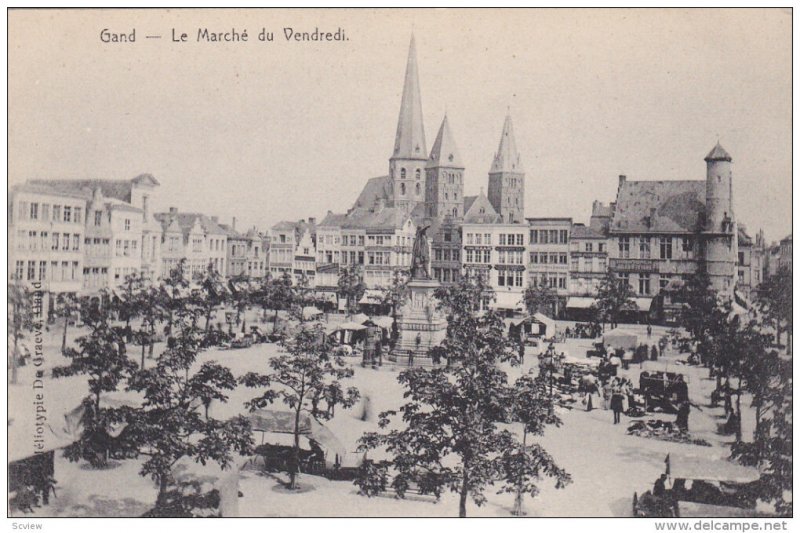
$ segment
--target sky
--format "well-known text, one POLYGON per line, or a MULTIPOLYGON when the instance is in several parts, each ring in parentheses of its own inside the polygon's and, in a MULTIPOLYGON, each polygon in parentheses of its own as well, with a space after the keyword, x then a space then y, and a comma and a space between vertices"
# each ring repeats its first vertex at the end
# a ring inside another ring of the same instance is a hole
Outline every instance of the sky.
POLYGON ((323 218, 328 211, 346 212, 368 178, 387 174, 395 133, 410 35, 416 35, 423 113, 429 151, 445 111, 465 165, 465 195, 487 187, 487 175, 506 113, 510 111, 526 174, 526 217, 565 216, 587 223, 593 200, 613 202, 620 173, 632 180, 705 179, 705 156, 718 140, 733 157, 735 214, 751 235, 761 227, 770 241, 791 233, 791 11, 775 9, 639 9, 460 10, 456 9, 308 10, 18 10, 9 12, 9 185, 32 179, 128 179, 148 171, 162 183, 155 208, 203 212, 229 222, 236 215, 238 228, 255 225, 264 230, 281 219, 323 218), (303 32, 343 30, 347 40, 336 42, 285 41, 284 27, 303 32), (196 42, 199 28, 213 32, 248 31, 248 42, 196 42), (106 28, 115 33, 136 34, 134 43, 102 43, 100 34, 106 28), (262 28, 274 35, 272 43, 257 40, 262 28), (172 31, 187 34, 187 42, 172 43, 172 31))

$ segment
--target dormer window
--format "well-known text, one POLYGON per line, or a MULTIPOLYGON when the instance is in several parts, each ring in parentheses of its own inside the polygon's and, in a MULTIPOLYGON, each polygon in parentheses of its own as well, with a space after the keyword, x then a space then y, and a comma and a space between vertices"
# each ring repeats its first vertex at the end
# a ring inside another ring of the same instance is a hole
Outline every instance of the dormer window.
POLYGON ((416 169, 415 174, 416 179, 419 180, 421 179, 421 171, 420 169, 416 169))
POLYGON ((403 179, 407 178, 406 177, 406 170, 405 168, 401 168, 400 174, 400 178, 403 179))

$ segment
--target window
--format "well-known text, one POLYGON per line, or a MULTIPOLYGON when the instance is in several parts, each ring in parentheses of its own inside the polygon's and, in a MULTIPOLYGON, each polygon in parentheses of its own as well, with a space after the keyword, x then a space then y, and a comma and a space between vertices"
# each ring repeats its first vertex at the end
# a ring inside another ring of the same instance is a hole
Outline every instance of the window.
POLYGON ((499 237, 499 244, 502 245, 506 245, 506 234, 500 234, 499 237))
POLYGON ((80 235, 76 234, 72 234, 72 250, 74 251, 78 251, 79 249, 80 239, 80 235))
POLYGON ((53 208, 52 214, 52 218, 54 222, 59 222, 61 219, 61 206, 59 205, 54 205, 53 208))
POLYGON ((586 242, 584 246, 584 251, 587 252, 593 252, 593 243, 589 242, 586 242))
POLYGON ((470 263, 474 262, 474 258, 473 251, 472 249, 467 249, 466 252, 466 258, 465 262, 469 262, 470 263))
POLYGON ((75 207, 74 210, 74 222, 77 223, 81 223, 82 219, 82 209, 79 207, 75 207))
POLYGON ((659 277, 659 289, 665 289, 668 284, 670 280, 670 279, 669 275, 663 274, 662 273, 659 277))
POLYGON ((574 271, 579 271, 579 259, 576 257, 572 257, 571 260, 571 270, 574 271))
POLYGON ((477 245, 481 245, 482 243, 482 235, 478 233, 476 234, 475 235, 475 244, 477 245))
POLYGON ((60 234, 56 232, 55 231, 52 235, 52 241, 51 250, 58 250, 59 246, 59 238, 60 234))
POLYGON ((102 223, 102 212, 100 211, 95 211, 94 216, 94 225, 99 227, 102 223))
POLYGON ((566 289, 566 276, 559 276, 557 280, 557 285, 559 289, 566 289))
POLYGON ((681 246, 684 258, 691 258, 693 254, 693 243, 691 237, 681 237, 681 246))
POLYGON ((621 258, 630 258, 630 237, 620 237, 618 242, 619 250, 619 254, 621 258))
POLYGON ((559 256, 559 264, 563 264, 566 265, 567 263, 567 254, 565 253, 560 253, 559 256))
POLYGON ((50 204, 42 204, 42 220, 46 220, 45 221, 49 220, 50 212, 50 204))
POLYGON ((487 245, 491 245, 492 243, 492 239, 491 234, 487 234, 489 233, 485 234, 484 235, 484 244, 487 245))
POLYGON ((29 249, 32 250, 36 250, 37 248, 37 232, 35 231, 29 231, 28 234, 28 241, 29 249))
POLYGON ((67 223, 72 221, 72 210, 71 206, 64 206, 63 213, 63 222, 67 223))
POLYGON ((38 218, 38 212, 39 204, 37 203, 31 203, 30 206, 30 219, 33 220, 37 220, 38 218))
POLYGON ((644 295, 650 295, 650 277, 646 275, 642 274, 639 278, 639 294, 644 295))
POLYGON ((130 231, 131 225, 131 220, 129 219, 124 219, 124 230, 126 231, 130 231))
MULTIPOLYGON (((406 177, 406 170, 405 168, 401 168, 400 177, 401 179, 405 179, 406 177)), ((404 185, 401 184, 401 189, 403 190, 403 194, 405 189, 404 185)))
POLYGON ((467 245, 471 245, 474 244, 474 234, 472 233, 467 233, 466 238, 466 243, 467 245))
POLYGON ((486 249, 488 250, 483 250, 483 262, 487 264, 491 263, 491 250, 486 249))
POLYGON ((568 230, 559 230, 559 243, 562 244, 566 244, 568 241, 568 230))
POLYGON ((131 243, 131 249, 133 253, 134 257, 136 254, 138 245, 138 241, 134 240, 132 240, 131 243))
POLYGON ((358 246, 364 246, 365 244, 365 236, 363 235, 359 235, 358 238, 358 246))
POLYGON ((602 252, 601 253, 605 252, 605 243, 598 243, 598 252, 602 252))
POLYGON ((36 270, 36 261, 30 260, 28 261, 27 276, 27 280, 35 280, 36 270))
POLYGON ((40 261, 39 266, 39 279, 43 281, 47 279, 47 262, 45 261, 40 261))
POLYGON ((660 259, 672 259, 672 237, 660 237, 660 259))
POLYGON ((70 234, 65 233, 64 235, 63 233, 62 244, 62 251, 67 251, 69 250, 70 240, 70 234))
POLYGON ((514 272, 515 284, 515 286, 520 287, 522 287, 523 283, 523 273, 520 269, 514 272))
MULTIPOLYGON (((421 178, 421 170, 416 168, 415 175, 416 180, 420 180, 421 178)), ((417 187, 418 193, 419 191, 419 184, 417 187)))
POLYGON ((24 261, 20 260, 17 260, 15 266, 15 279, 18 280, 22 280, 24 275, 24 261))
POLYGON ((639 251, 641 259, 650 259, 650 241, 649 237, 639 237, 639 251))
MULTIPOLYGON (((444 233, 444 241, 446 242, 450 242, 452 241, 452 237, 451 232, 448 231, 444 233)), ((455 210, 454 208, 454 212, 455 214, 455 210)))
POLYGON ((534 264, 538 264, 538 253, 534 252, 531 252, 530 255, 530 263, 534 264))

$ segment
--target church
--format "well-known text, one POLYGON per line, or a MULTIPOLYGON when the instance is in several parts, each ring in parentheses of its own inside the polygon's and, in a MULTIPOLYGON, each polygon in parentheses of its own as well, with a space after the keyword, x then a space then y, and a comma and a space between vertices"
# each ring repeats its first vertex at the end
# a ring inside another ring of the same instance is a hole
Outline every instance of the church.
POLYGON ((355 218, 367 211, 378 209, 395 211, 397 217, 410 219, 415 226, 428 225, 431 239, 431 275, 444 284, 457 281, 462 273, 461 228, 463 224, 524 224, 524 207, 525 173, 514 135, 513 123, 510 115, 505 116, 498 148, 489 165, 487 195, 481 190, 480 195, 464 196, 464 174, 465 168, 446 113, 442 121, 431 150, 427 148, 423 116, 415 38, 411 36, 395 139, 389 163, 388 175, 369 179, 345 218, 355 218))

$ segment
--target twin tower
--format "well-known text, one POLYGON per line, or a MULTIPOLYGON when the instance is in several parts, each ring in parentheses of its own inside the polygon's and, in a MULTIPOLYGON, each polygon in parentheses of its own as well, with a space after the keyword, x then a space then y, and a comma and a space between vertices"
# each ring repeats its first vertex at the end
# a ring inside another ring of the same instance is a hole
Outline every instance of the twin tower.
MULTIPOLYGON (((452 134, 446 114, 443 120, 431 151, 427 151, 424 129, 418 73, 415 40, 412 35, 409 51, 394 149, 390 161, 390 178, 394 206, 429 218, 443 219, 447 217, 458 219, 464 216, 463 180, 465 168, 452 134)), ((524 218, 524 171, 515 140, 511 118, 506 116, 498 150, 493 159, 489 173, 488 199, 504 222, 522 222, 524 218)))

